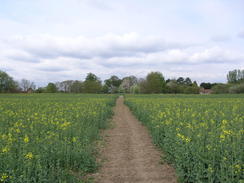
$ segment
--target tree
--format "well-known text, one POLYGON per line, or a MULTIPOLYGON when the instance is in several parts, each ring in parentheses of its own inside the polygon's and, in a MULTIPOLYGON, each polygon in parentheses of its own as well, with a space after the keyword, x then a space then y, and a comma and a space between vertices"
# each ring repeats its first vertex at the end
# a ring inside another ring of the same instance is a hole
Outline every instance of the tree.
POLYGON ((234 69, 236 70, 230 71, 229 72, 227 75, 227 79, 228 83, 239 83, 244 81, 244 70, 240 70, 234 69))
POLYGON ((101 91, 103 92, 101 93, 109 93, 109 88, 105 83, 102 87, 101 91))
POLYGON ((152 72, 148 74, 146 78, 146 82, 147 92, 150 93, 161 93, 165 91, 165 89, 166 83, 162 74, 163 73, 157 72, 152 72))
POLYGON ((133 85, 130 89, 130 93, 137 94, 140 92, 140 89, 138 84, 133 85))
POLYGON ((18 91, 17 90, 18 85, 17 82, 14 81, 12 77, 10 77, 7 73, 0 70, 0 93, 14 92, 18 91))
POLYGON ((96 75, 92 73, 88 73, 86 78, 84 82, 84 92, 87 93, 100 93, 102 89, 101 81, 100 80, 96 75))
POLYGON ((200 88, 201 87, 205 89, 211 89, 212 88, 212 84, 210 83, 204 83, 204 82, 200 84, 200 88))
POLYGON ((83 83, 80 81, 77 80, 73 82, 70 89, 72 93, 82 93, 83 89, 83 83))
POLYGON ((244 93, 244 83, 240 83, 242 84, 237 84, 230 87, 229 89, 229 93, 244 93))
POLYGON ((172 79, 167 79, 166 82, 166 84, 170 82, 171 80, 172 79))
POLYGON ((183 77, 180 77, 176 80, 178 84, 182 84, 183 85, 185 81, 183 77))
POLYGON ((35 86, 34 82, 28 81, 30 80, 23 79, 19 82, 21 83, 19 84, 22 90, 22 91, 26 92, 30 89, 35 90, 36 86, 35 86))
POLYGON ((213 93, 218 94, 230 93, 229 92, 230 84, 226 84, 218 83, 220 84, 216 84, 216 85, 212 87, 213 93))
POLYGON ((114 75, 109 78, 110 79, 105 80, 105 84, 108 90, 108 93, 117 93, 119 91, 119 87, 122 82, 123 81, 116 76, 114 75))
POLYGON ((180 93, 180 89, 179 85, 176 80, 173 79, 169 81, 166 85, 167 89, 167 93, 176 93, 174 94, 179 93, 180 93))
POLYGON ((44 93, 45 92, 45 88, 41 87, 39 87, 34 91, 37 93, 44 93))
POLYGON ((56 85, 53 83, 48 83, 48 84, 45 91, 47 93, 56 93, 58 91, 56 85))
POLYGON ((148 88, 147 82, 144 78, 140 78, 138 81, 139 89, 140 93, 149 93, 148 88))
POLYGON ((199 94, 200 88, 198 86, 196 81, 194 81, 193 84, 189 85, 186 86, 184 90, 184 93, 187 94, 199 94))
MULTIPOLYGON (((134 86, 136 86, 138 82, 137 78, 134 76, 127 76, 129 77, 124 77, 122 80, 122 82, 120 86, 120 91, 126 93, 130 93, 130 92, 134 93, 136 87, 134 86)), ((137 85, 137 90, 138 90, 138 86, 137 85)))
POLYGON ((189 86, 193 86, 191 85, 193 84, 190 78, 188 77, 184 80, 184 84, 189 86))
POLYGON ((56 86, 58 90, 62 92, 69 93, 71 92, 71 87, 74 81, 72 80, 67 80, 60 82, 56 83, 56 86))

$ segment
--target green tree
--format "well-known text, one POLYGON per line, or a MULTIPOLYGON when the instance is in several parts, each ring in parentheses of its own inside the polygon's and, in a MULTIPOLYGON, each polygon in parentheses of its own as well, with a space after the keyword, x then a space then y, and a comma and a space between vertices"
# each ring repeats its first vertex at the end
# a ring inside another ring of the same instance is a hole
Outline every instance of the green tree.
POLYGON ((123 81, 116 76, 114 75, 112 76, 108 79, 103 82, 105 82, 106 88, 109 94, 110 93, 118 93, 119 89, 119 85, 120 86, 122 82, 123 81))
POLYGON ((205 89, 211 89, 212 88, 212 84, 210 83, 204 83, 204 82, 200 84, 200 88, 201 87, 205 89))
POLYGON ((56 93, 58 91, 56 85, 53 83, 48 83, 48 84, 45 91, 47 93, 56 93))
POLYGON ((167 93, 172 93, 177 94, 175 93, 180 93, 180 86, 175 79, 170 80, 169 82, 169 79, 166 85, 167 89, 167 93))
POLYGON ((229 90, 230 93, 244 93, 244 83, 240 83, 242 84, 237 84, 230 87, 229 90))
POLYGON ((83 83, 80 81, 77 80, 73 82, 71 86, 71 92, 74 93, 82 93, 83 91, 83 83))
POLYGON ((191 86, 188 85, 185 87, 184 92, 186 94, 199 94, 200 90, 200 88, 198 86, 196 81, 194 81, 193 84, 189 85, 191 86))
POLYGON ((144 78, 140 78, 142 79, 139 79, 138 83, 139 87, 139 92, 142 93, 149 93, 148 88, 147 82, 144 78))
POLYGON ((176 80, 178 84, 182 84, 183 85, 185 81, 183 77, 180 77, 176 80))
POLYGON ((45 92, 45 88, 41 87, 39 87, 34 91, 37 93, 44 93, 45 92))
POLYGON ((193 84, 190 78, 188 77, 184 80, 184 84, 189 86, 193 86, 191 85, 193 84))
POLYGON ((7 73, 0 70, 0 93, 15 92, 17 91, 18 86, 17 82, 14 81, 12 77, 10 77, 7 73))
POLYGON ((230 71, 229 72, 227 75, 227 79, 228 83, 240 83, 244 81, 244 70, 240 70, 234 69, 236 70, 230 71))
POLYGON ((88 73, 86 78, 84 82, 84 92, 87 93, 100 93, 102 89, 102 85, 100 80, 96 75, 92 73, 88 73))
POLYGON ((230 84, 226 84, 221 83, 217 84, 216 85, 212 87, 213 93, 218 94, 220 94, 229 93, 229 89, 231 85, 230 84))
POLYGON ((148 74, 146 78, 146 87, 147 93, 160 93, 165 92, 166 87, 166 83, 164 78, 162 74, 163 73, 157 72, 152 72, 148 74))

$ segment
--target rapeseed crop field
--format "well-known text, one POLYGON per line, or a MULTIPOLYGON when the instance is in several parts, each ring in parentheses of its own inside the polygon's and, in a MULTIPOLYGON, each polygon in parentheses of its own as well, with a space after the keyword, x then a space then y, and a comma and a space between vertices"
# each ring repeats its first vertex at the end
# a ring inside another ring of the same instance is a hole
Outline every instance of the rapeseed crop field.
POLYGON ((244 110, 244 95, 209 95, 205 96, 195 95, 126 95, 126 103, 137 117, 141 121, 148 127, 151 133, 154 143, 162 149, 166 155, 166 161, 171 162, 176 169, 180 182, 199 183, 242 183, 244 178, 243 173, 243 156, 244 110))
POLYGON ((41 183, 70 182, 83 182, 79 179, 84 173, 96 171, 97 166, 94 154, 95 152, 94 143, 99 137, 99 129, 106 127, 107 121, 112 114, 112 107, 115 103, 115 96, 103 95, 43 94, 17 94, 7 95, 0 95, 0 183, 32 183, 36 182, 41 183))

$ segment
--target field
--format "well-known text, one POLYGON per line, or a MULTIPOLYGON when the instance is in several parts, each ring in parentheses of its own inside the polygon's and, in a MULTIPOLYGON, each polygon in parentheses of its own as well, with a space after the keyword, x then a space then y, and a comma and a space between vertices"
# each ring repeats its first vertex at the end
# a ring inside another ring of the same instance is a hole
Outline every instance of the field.
POLYGON ((165 160, 172 163, 175 168, 180 181, 194 183, 240 183, 244 180, 243 173, 243 145, 244 105, 244 95, 211 95, 207 96, 193 95, 126 95, 126 103, 137 117, 141 121, 148 127, 152 136, 154 143, 162 149, 166 155, 165 160))
POLYGON ((77 178, 88 172, 93 172, 97 167, 94 154, 95 152, 94 143, 99 137, 99 129, 104 128, 108 119, 112 114, 112 107, 115 103, 115 96, 101 95, 69 95, 61 94, 19 95, 0 95, 0 182, 13 183, 23 183, 36 182, 40 183, 51 182, 60 182, 64 183, 79 182, 77 178))
MULTIPOLYGON (((85 182, 81 179, 88 173, 96 171, 98 167, 96 160, 96 142, 100 138, 99 131, 107 126, 107 121, 113 115, 112 108, 115 104, 116 95, 56 94, 7 94, 0 96, 0 183, 46 183, 53 182, 72 183, 85 182)), ((172 164, 176 171, 180 183, 243 183, 243 157, 244 95, 125 95, 125 102, 137 118, 148 128, 154 143, 163 151, 163 160, 172 164)), ((115 135, 110 137, 115 146, 106 153, 115 157, 115 163, 121 157, 127 160, 121 159, 122 164, 126 165, 128 172, 137 172, 147 178, 152 176, 142 168, 140 172, 136 167, 144 167, 144 163, 148 161, 148 155, 151 150, 142 140, 146 134, 140 127, 126 108, 120 97, 120 103, 117 103, 115 117, 117 126, 110 132, 115 135), (130 157, 138 157, 134 159, 130 157)), ((115 165, 115 173, 111 177, 116 177, 121 165, 117 165, 112 161, 108 168, 109 172, 115 165)), ((123 177, 129 177, 126 173, 123 177)), ((133 181, 136 177, 131 177, 133 181)))

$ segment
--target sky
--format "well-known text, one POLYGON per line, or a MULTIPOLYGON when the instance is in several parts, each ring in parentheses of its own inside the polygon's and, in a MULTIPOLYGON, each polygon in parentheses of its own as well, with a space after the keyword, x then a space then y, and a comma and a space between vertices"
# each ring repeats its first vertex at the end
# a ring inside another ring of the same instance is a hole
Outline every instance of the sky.
POLYGON ((116 75, 121 78, 130 75, 134 75, 138 77, 145 77, 149 72, 154 71, 162 72, 165 78, 189 77, 199 83, 204 82, 225 82, 228 71, 235 69, 244 69, 244 0, 129 0, 0 0, 0 70, 4 71, 17 80, 24 78, 33 81, 39 86, 43 86, 50 82, 54 82, 66 80, 84 80, 88 72, 94 73, 103 80, 108 78, 112 75, 116 75))

